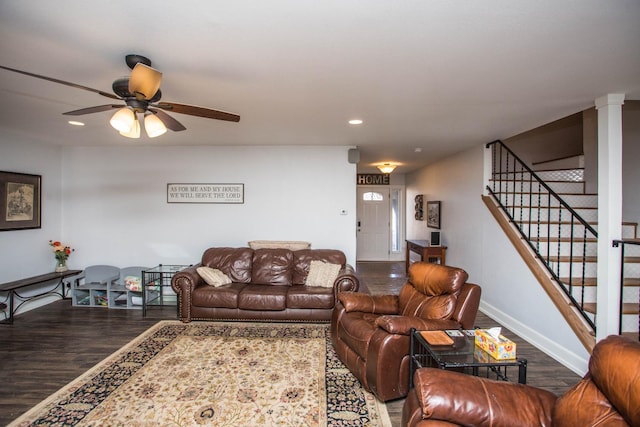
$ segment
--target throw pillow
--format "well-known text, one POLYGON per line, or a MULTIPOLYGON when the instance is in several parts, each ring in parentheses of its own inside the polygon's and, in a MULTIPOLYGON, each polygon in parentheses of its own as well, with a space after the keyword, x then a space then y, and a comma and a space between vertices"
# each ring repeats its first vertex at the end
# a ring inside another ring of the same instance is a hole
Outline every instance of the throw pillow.
POLYGON ((198 267, 196 270, 206 283, 210 285, 215 287, 220 286, 231 283, 231 279, 229 277, 219 270, 208 267, 198 267))
POLYGON ((124 279, 125 286, 128 290, 136 292, 142 292, 141 278, 136 276, 126 276, 124 279))
POLYGON ((338 275, 342 265, 329 263, 321 261, 311 261, 308 275, 305 282, 306 286, 332 287, 334 282, 338 275))

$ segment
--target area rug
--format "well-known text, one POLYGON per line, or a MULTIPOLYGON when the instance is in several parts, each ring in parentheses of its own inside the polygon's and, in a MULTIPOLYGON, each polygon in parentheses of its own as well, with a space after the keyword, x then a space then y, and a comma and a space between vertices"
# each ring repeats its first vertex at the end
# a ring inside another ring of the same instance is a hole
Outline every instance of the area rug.
POLYGON ((203 322, 182 323, 178 321, 161 321, 112 355, 13 422, 10 426, 44 425, 49 426, 201 426, 383 426, 391 426, 385 405, 363 389, 358 381, 338 359, 332 347, 328 325, 203 322))

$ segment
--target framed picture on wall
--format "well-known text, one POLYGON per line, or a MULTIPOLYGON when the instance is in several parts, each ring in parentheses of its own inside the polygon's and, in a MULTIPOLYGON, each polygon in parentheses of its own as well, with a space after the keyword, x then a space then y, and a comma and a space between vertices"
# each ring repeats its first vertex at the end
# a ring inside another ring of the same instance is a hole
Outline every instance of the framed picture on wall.
POLYGON ((4 231, 41 228, 41 175, 35 175, 0 171, 0 231, 4 231))
POLYGON ((441 201, 427 201, 427 227, 433 228, 440 229, 441 201))

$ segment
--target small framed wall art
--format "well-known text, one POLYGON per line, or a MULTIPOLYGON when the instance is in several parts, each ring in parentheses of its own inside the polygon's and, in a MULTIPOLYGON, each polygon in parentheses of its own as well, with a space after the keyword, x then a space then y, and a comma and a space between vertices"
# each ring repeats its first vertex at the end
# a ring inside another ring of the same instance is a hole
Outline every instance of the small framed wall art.
POLYGON ((0 231, 4 231, 41 228, 41 176, 28 174, 0 171, 0 231))
POLYGON ((438 229, 440 229, 441 203, 440 201, 427 201, 427 227, 438 229))

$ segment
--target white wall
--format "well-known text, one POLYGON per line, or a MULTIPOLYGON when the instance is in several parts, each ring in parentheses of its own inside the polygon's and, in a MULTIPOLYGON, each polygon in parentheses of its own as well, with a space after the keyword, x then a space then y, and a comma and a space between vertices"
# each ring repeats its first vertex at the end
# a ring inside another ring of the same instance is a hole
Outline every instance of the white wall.
MULTIPOLYGON (((415 194, 425 194, 425 200, 441 200, 441 227, 443 244, 447 246, 447 264, 464 268, 469 274, 469 280, 482 286, 481 311, 488 315, 580 374, 586 372, 588 354, 517 253, 481 200, 483 176, 484 145, 458 154, 406 176, 407 199, 412 201, 415 194)), ((429 231, 423 221, 413 221, 408 214, 407 238, 427 238, 429 231)))
MULTIPOLYGON (((204 249, 213 246, 246 246, 249 240, 300 240, 312 242, 312 248, 335 248, 345 252, 349 263, 355 265, 356 166, 347 162, 347 147, 56 147, 33 143, 15 135, 0 135, 0 170, 42 175, 42 229, 0 232, 0 245, 7 256, 0 257, 0 284, 53 271, 56 263, 48 240, 60 240, 76 249, 67 262, 71 269, 81 269, 92 264, 111 264, 119 267, 176 263, 187 264, 198 262, 204 249), (244 183, 245 204, 167 204, 167 183, 244 183)), ((24 305, 18 312, 34 309, 55 299, 45 298, 24 305)))
POLYGON ((299 240, 312 242, 312 248, 334 248, 344 251, 350 263, 355 265, 355 208, 356 166, 347 162, 347 147, 299 147, 283 146, 261 147, 120 147, 65 148, 63 154, 63 238, 77 250, 69 259, 69 266, 82 268, 94 264, 109 264, 118 266, 198 263, 205 248, 216 246, 246 246, 249 240, 299 240), (167 183, 244 183, 244 204, 167 204, 167 183))
POLYGON ((53 271, 55 267, 55 259, 51 248, 48 244, 49 240, 58 240, 61 236, 61 151, 59 147, 37 145, 30 141, 23 140, 18 143, 19 138, 14 135, 0 134, 0 170, 5 171, 41 175, 41 229, 0 231, 0 246, 5 256, 0 257, 0 283, 12 281, 26 277, 53 271))

